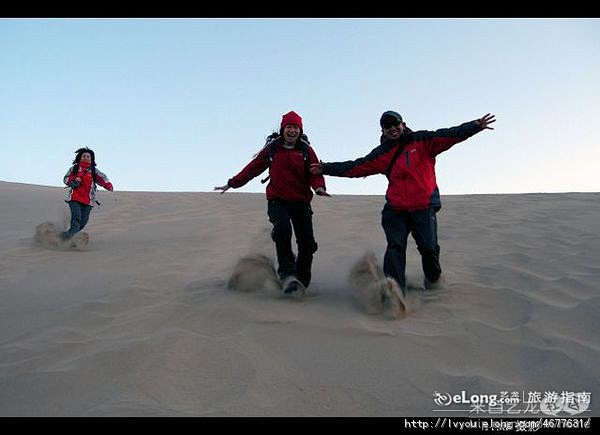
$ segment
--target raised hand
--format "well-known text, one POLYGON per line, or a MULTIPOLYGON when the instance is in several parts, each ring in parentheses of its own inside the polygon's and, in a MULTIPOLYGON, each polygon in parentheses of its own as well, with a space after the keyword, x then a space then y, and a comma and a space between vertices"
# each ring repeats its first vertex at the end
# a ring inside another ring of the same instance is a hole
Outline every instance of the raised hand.
POLYGON ((495 128, 489 127, 489 123, 490 124, 496 121, 495 116, 488 113, 481 118, 476 120, 477 123, 481 129, 488 129, 492 130, 495 128))

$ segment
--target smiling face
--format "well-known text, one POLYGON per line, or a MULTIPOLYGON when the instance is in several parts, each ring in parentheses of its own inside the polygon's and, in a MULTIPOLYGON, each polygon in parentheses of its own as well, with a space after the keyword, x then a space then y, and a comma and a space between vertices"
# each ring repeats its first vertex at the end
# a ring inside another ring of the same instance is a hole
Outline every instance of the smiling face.
POLYGON ((296 142, 300 135, 301 130, 299 126, 294 124, 286 124, 283 130, 283 136, 286 144, 291 145, 292 145, 296 142))
POLYGON ((394 125, 389 125, 389 124, 383 127, 382 126, 382 131, 385 137, 392 140, 400 138, 400 137, 404 131, 405 127, 405 123, 403 122, 399 122, 398 124, 394 125))

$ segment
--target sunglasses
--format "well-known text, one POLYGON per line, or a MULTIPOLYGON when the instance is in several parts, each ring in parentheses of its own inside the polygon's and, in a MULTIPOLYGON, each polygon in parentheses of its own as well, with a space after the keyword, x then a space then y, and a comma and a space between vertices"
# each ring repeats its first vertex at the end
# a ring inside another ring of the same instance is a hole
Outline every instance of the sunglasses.
POLYGON ((381 124, 384 129, 388 129, 392 127, 393 126, 399 126, 402 122, 403 121, 395 120, 391 120, 389 121, 385 121, 381 124))

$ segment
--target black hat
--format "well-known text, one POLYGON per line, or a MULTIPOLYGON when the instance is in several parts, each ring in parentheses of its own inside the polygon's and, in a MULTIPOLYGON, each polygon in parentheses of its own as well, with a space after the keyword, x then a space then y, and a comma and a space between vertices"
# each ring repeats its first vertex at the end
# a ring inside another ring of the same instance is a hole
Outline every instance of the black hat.
POLYGON ((394 111, 386 111, 381 115, 380 122, 380 126, 384 128, 384 125, 396 125, 403 121, 401 115, 394 111))

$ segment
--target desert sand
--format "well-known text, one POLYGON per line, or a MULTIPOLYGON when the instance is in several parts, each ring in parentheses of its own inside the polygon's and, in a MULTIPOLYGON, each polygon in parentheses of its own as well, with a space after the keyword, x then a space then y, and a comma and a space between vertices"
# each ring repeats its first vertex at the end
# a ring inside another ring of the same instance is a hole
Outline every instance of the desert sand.
POLYGON ((92 241, 84 251, 44 248, 33 241, 35 225, 48 221, 63 225, 68 216, 62 188, 0 182, 0 416, 469 416, 470 404, 436 405, 434 395, 490 395, 556 392, 590 393, 591 405, 581 416, 600 416, 600 193, 443 196, 438 221, 445 289, 424 291, 418 251, 410 238, 407 269, 409 313, 398 320, 389 311, 369 315, 352 295, 348 277, 355 262, 369 250, 382 259, 386 241, 379 222, 384 195, 315 197, 313 201, 315 235, 320 248, 315 255, 312 282, 304 299, 283 298, 273 285, 243 292, 226 288, 236 262, 248 253, 274 257, 264 194, 232 192, 206 193, 98 192, 101 205, 93 210, 86 230, 92 241))

